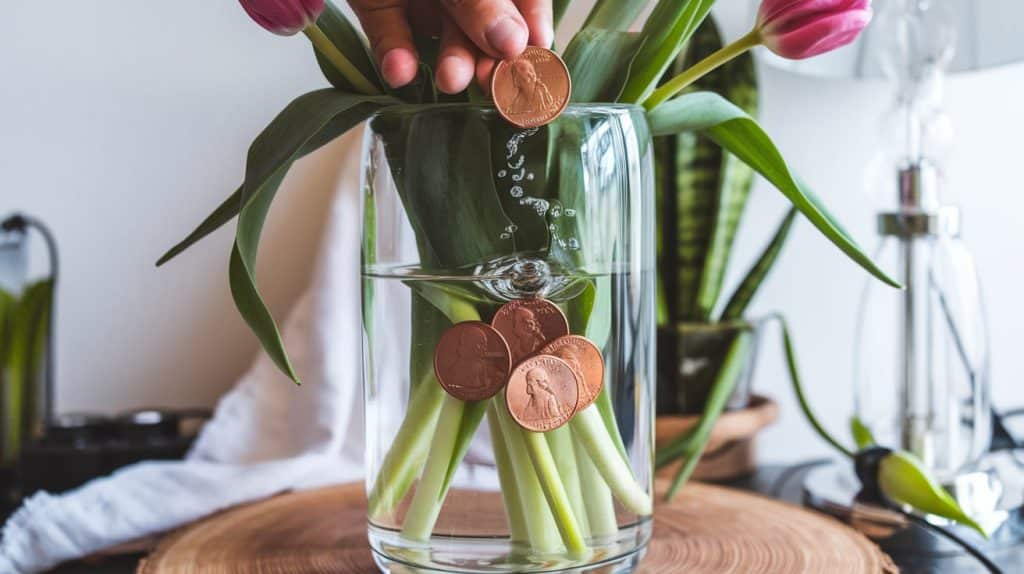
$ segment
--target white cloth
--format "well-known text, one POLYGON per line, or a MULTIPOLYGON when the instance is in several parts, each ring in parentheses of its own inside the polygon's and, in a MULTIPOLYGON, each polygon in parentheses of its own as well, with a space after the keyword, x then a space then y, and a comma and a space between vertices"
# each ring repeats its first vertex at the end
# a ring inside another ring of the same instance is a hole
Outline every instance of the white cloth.
POLYGON ((286 491, 357 479, 362 475, 362 426, 359 372, 359 174, 359 130, 354 130, 334 145, 345 146, 338 187, 313 282, 287 318, 283 337, 304 383, 300 388, 289 382, 262 352, 241 380, 223 399, 184 462, 143 462, 59 496, 37 492, 4 525, 0 547, 0 574, 31 574, 110 547, 169 530, 228 507, 286 491))

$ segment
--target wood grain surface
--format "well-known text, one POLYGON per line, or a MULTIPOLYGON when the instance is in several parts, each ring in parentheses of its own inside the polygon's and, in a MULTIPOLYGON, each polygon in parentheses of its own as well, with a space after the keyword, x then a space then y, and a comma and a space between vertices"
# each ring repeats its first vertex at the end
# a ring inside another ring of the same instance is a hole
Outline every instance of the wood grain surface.
MULTIPOLYGON (((688 485, 672 503, 662 503, 656 508, 653 540, 639 571, 646 573, 722 574, 727 573, 801 573, 858 574, 896 571, 887 557, 864 537, 836 521, 792 505, 732 489, 695 483, 688 485)), ((215 515, 167 536, 138 568, 138 574, 359 574, 377 572, 366 541, 364 492, 361 483, 282 495, 215 515)))

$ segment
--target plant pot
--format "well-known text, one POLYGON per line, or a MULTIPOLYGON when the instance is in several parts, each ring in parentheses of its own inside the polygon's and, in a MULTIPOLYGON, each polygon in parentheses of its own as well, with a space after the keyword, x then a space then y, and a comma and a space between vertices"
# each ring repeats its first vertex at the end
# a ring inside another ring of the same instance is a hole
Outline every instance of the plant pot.
POLYGON ((750 404, 751 384, 757 353, 762 320, 712 324, 684 323, 658 328, 658 415, 698 415, 702 413, 713 385, 721 370, 722 364, 730 347, 738 334, 748 332, 753 334, 752 343, 748 346, 743 368, 734 390, 726 406, 728 410, 744 408, 750 404))
POLYGON ((389 108, 370 119, 365 146, 363 249, 363 356, 369 539, 377 564, 385 571, 504 572, 581 571, 599 564, 608 571, 629 570, 637 563, 651 534, 654 410, 654 237, 651 142, 642 107, 618 105, 570 106, 550 125, 526 130, 510 127, 491 106, 452 105, 389 108), (547 346, 561 329, 589 340, 595 355, 577 360, 547 346), (492 398, 465 394, 486 388, 497 379, 492 398), (583 384, 596 382, 601 391, 588 398, 583 384))
MULTIPOLYGON (((725 481, 751 474, 756 468, 755 436, 778 418, 778 405, 770 398, 754 394, 750 396, 749 404, 745 407, 725 412, 715 424, 705 451, 692 476, 694 480, 715 481, 725 481)), ((662 415, 657 417, 656 428, 656 447, 660 447, 693 428, 700 420, 700 415, 662 415)), ((677 461, 658 470, 658 476, 668 479, 674 477, 682 461, 677 461)))

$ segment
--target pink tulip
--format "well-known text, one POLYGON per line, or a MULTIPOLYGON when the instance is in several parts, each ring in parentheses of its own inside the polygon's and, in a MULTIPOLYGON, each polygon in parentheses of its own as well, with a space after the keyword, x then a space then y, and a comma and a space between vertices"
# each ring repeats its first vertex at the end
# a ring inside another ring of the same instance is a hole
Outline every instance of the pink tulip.
POLYGON ((276 34, 290 36, 304 30, 316 21, 324 8, 324 0, 240 0, 241 5, 248 15, 262 27, 276 34))
POLYGON ((872 14, 870 0, 763 0, 759 10, 755 29, 760 35, 761 43, 780 56, 791 59, 804 59, 827 52, 852 42, 869 22, 872 14))

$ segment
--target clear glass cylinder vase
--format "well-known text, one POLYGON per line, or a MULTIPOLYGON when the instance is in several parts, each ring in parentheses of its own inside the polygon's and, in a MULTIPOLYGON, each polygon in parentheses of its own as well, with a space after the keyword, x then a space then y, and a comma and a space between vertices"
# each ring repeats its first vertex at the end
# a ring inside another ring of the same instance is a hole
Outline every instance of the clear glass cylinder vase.
POLYGON ((630 571, 639 560, 651 533, 654 428, 655 320, 653 185, 650 135, 641 107, 620 105, 569 106, 552 124, 524 130, 508 124, 490 106, 443 105, 387 108, 371 118, 364 143, 363 214, 363 351, 369 539, 378 565, 385 571, 501 572, 630 571))

